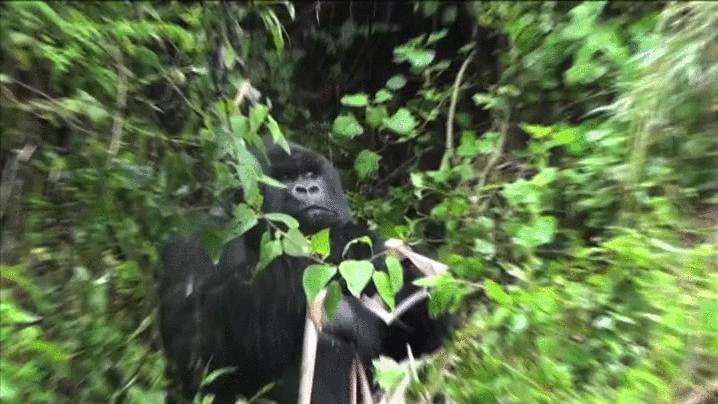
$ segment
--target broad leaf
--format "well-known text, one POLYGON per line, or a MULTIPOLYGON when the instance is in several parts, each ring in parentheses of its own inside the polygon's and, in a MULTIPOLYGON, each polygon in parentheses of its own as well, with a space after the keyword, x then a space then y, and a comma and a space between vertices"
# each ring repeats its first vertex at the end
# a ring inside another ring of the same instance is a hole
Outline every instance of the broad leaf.
POLYGON ((388 117, 388 112, 384 106, 372 107, 371 106, 367 108, 366 115, 366 121, 369 126, 373 128, 378 128, 382 123, 384 119, 388 117))
POLYGON ((323 258, 326 258, 330 253, 330 229, 324 229, 311 236, 310 241, 312 254, 313 253, 317 254, 323 258))
POLYGON ((299 227, 299 222, 293 217, 287 214, 278 212, 273 212, 271 213, 264 213, 263 217, 268 220, 281 222, 285 224, 289 229, 295 229, 299 227))
POLYGON ((288 255, 296 257, 302 257, 309 256, 311 249, 309 241, 306 238, 297 228, 290 228, 282 239, 282 243, 283 251, 288 255))
POLYGON ((395 301, 395 293, 391 286, 388 274, 384 272, 379 271, 375 271, 372 277, 378 293, 391 310, 393 310, 396 308, 395 301))
POLYGON ((385 263, 387 268, 387 272, 389 277, 390 284, 393 292, 398 292, 403 286, 404 281, 403 272, 403 268, 398 258, 388 255, 385 259, 385 263))
POLYGON ((239 236, 243 234, 247 231, 255 226, 258 222, 258 218, 256 212, 247 205, 242 203, 235 207, 233 212, 234 216, 234 228, 232 233, 234 237, 239 236))
POLYGON ((331 281, 327 287, 327 294, 324 302, 324 306, 325 312, 328 318, 333 319, 336 312, 338 305, 343 297, 342 288, 340 284, 336 281, 331 281))
POLYGON ((509 305, 513 302, 511 296, 504 291, 501 286, 494 281, 490 279, 486 279, 484 282, 484 288, 487 296, 496 302, 501 305, 509 305))
POLYGON ((331 280, 335 275, 337 271, 336 266, 325 264, 315 264, 307 267, 303 274, 303 287, 308 300, 309 301, 313 301, 319 293, 331 280))
POLYGON ((416 120, 409 110, 405 108, 401 108, 393 115, 389 118, 385 118, 382 123, 389 129, 397 133, 397 134, 405 136, 411 134, 414 129, 416 128, 417 124, 416 120))
POLYGON ((396 90, 400 89, 405 86, 405 85, 407 81, 404 75, 399 74, 399 75, 392 76, 386 83, 386 87, 392 90, 396 90))
POLYGON ((347 95, 343 96, 340 101, 342 105, 353 107, 362 107, 367 105, 369 101, 368 95, 364 93, 357 93, 359 94, 347 95))
POLYGON ((533 248, 548 243, 552 241, 557 230, 557 222, 555 218, 550 216, 541 216, 534 220, 532 223, 520 226, 516 234, 512 239, 513 242, 524 247, 533 248))
POLYGON ((393 98, 393 96, 390 92, 385 89, 381 89, 376 92, 374 99, 374 103, 379 104, 383 103, 393 98))
POLYGON ((261 239, 260 256, 259 261, 257 265, 257 270, 259 271, 267 267, 271 262, 282 254, 282 246, 280 240, 270 240, 270 234, 267 230, 263 235, 261 239))
POLYGON ((368 150, 362 150, 357 156, 354 163, 354 168, 357 173, 362 180, 374 174, 378 171, 379 167, 379 162, 382 157, 378 154, 372 151, 368 150))
POLYGON ((364 131, 362 127, 357 120, 353 114, 346 114, 338 116, 335 120, 333 124, 332 131, 337 137, 351 139, 362 134, 364 131))
POLYGON ((359 297, 361 293, 371 278, 374 271, 374 265, 369 261, 345 260, 339 266, 339 271, 342 277, 346 280, 348 288, 354 296, 359 297))

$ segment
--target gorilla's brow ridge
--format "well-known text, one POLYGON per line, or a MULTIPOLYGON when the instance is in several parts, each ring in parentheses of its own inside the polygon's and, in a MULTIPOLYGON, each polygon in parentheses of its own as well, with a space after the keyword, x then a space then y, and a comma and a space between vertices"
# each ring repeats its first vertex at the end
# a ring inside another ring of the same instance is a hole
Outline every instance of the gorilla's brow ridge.
POLYGON ((310 154, 296 151, 290 156, 284 156, 284 158, 273 158, 271 168, 272 174, 276 175, 287 174, 299 174, 311 171, 324 174, 325 170, 321 161, 310 154))

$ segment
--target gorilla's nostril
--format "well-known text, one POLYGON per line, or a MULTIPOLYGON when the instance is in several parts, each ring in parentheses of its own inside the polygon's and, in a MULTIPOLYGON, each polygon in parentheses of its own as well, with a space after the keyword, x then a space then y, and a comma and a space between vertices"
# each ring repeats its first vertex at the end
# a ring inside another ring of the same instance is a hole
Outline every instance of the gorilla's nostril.
POLYGON ((295 192, 301 194, 305 194, 307 193, 307 189, 305 187, 301 186, 295 186, 294 189, 295 192))
POLYGON ((313 185, 309 187, 308 192, 311 194, 319 193, 320 189, 317 185, 313 185))

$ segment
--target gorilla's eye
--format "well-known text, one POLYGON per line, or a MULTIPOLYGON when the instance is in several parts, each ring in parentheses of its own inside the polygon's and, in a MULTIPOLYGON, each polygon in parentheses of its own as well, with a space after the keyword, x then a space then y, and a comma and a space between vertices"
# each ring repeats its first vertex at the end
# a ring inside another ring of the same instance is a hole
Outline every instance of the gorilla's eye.
POLYGON ((278 180, 282 182, 289 182, 293 180, 294 178, 292 175, 288 174, 282 174, 278 176, 278 180))
POLYGON ((311 179, 315 179, 317 178, 317 174, 316 173, 312 171, 309 171, 305 173, 306 177, 310 178, 311 179))

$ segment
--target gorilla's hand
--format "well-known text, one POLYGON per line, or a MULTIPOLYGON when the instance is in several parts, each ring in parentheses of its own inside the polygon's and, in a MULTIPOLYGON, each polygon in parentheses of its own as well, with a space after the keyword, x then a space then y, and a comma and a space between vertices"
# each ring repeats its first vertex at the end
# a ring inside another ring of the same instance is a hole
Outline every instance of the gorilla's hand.
POLYGON ((360 300, 352 296, 344 296, 338 305, 332 318, 330 319, 325 317, 325 324, 322 330, 322 335, 326 337, 335 339, 349 344, 355 347, 358 354, 363 358, 369 358, 376 357, 382 350, 381 342, 388 328, 379 318, 365 308, 360 300))

